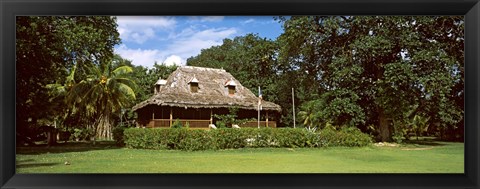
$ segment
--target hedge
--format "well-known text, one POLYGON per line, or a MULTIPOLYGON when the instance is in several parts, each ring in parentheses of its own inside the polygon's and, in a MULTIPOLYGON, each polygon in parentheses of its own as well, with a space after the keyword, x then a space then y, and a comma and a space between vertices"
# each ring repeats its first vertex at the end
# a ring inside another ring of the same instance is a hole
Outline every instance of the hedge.
POLYGON ((124 140, 127 148, 152 149, 168 149, 193 151, 198 150, 207 150, 230 149, 250 147, 250 148, 273 147, 287 147, 291 148, 306 147, 322 147, 345 146, 351 147, 356 146, 365 146, 373 142, 370 136, 355 128, 338 130, 330 129, 325 129, 315 133, 299 128, 278 128, 274 129, 270 128, 246 128, 238 129, 226 128, 211 130, 190 129, 182 128, 173 129, 167 128, 155 128, 151 129, 137 128, 129 128, 124 130, 124 140))

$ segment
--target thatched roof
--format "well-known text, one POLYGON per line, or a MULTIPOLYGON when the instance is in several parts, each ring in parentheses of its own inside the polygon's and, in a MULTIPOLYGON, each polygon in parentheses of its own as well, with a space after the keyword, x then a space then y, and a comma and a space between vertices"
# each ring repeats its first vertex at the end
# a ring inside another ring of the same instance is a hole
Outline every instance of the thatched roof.
MULTIPOLYGON (((135 111, 149 105, 155 105, 177 107, 200 108, 226 108, 235 106, 241 109, 247 109, 256 110, 259 98, 252 93, 248 88, 243 87, 239 81, 234 78, 231 74, 222 69, 204 68, 200 67, 184 66, 185 67, 180 67, 169 76, 165 84, 161 86, 159 92, 148 99, 134 106, 133 109, 135 111), (198 83, 198 92, 194 93, 190 91, 190 82, 195 79, 198 83), (235 95, 229 95, 226 83, 234 84, 235 88, 235 95)), ((274 103, 263 100, 262 103, 262 110, 268 110, 281 111, 281 107, 274 103)))

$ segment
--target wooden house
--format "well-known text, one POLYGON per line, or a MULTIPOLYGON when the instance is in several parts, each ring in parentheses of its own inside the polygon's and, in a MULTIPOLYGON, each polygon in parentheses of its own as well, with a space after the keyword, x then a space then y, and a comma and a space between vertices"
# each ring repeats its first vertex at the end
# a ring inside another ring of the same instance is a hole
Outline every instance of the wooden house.
POLYGON ((133 109, 138 114, 137 123, 138 127, 154 128, 161 127, 170 127, 178 119, 184 125, 188 122, 190 128, 208 128, 208 124, 216 124, 215 114, 229 114, 229 108, 234 107, 238 108, 237 119, 255 119, 255 121, 249 121, 239 127, 257 127, 258 108, 259 100, 261 101, 260 115, 261 119, 260 124, 261 127, 276 127, 280 115, 281 107, 274 103, 262 100, 251 92, 248 88, 243 87, 239 81, 234 78, 231 74, 222 69, 205 68, 200 67, 185 66, 177 68, 166 80, 159 79, 155 84, 154 95, 148 99, 134 106, 133 109))

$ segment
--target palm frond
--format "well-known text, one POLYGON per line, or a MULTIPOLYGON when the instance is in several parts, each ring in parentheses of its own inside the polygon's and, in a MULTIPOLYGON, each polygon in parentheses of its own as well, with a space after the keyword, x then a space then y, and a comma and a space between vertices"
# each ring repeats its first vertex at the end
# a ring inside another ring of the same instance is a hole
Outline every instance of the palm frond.
POLYGON ((126 85, 135 90, 135 89, 139 88, 138 87, 135 81, 131 79, 123 77, 118 77, 114 79, 116 80, 115 81, 119 83, 122 83, 126 85))
POLYGON ((113 69, 113 74, 119 76, 117 75, 122 75, 133 72, 133 71, 132 67, 128 66, 123 66, 119 67, 114 70, 113 69))
POLYGON ((77 64, 74 64, 73 68, 70 73, 67 77, 66 79, 66 83, 64 84, 68 85, 73 84, 75 82, 74 79, 75 73, 77 68, 77 64))
POLYGON ((129 86, 122 83, 118 83, 119 88, 118 89, 126 95, 124 96, 126 96, 132 99, 133 100, 135 100, 136 96, 134 90, 129 86))
POLYGON ((48 84, 44 87, 48 89, 51 94, 56 95, 65 94, 66 90, 64 86, 60 84, 48 84))

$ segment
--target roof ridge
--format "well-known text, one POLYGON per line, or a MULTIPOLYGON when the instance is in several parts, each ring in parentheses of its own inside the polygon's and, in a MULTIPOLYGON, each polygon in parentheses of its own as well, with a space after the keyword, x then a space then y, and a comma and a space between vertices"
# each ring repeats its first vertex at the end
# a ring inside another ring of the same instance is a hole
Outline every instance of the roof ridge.
POLYGON ((227 72, 223 69, 213 68, 202 67, 194 66, 183 66, 178 68, 182 68, 195 69, 208 71, 206 70, 219 71, 227 72))

